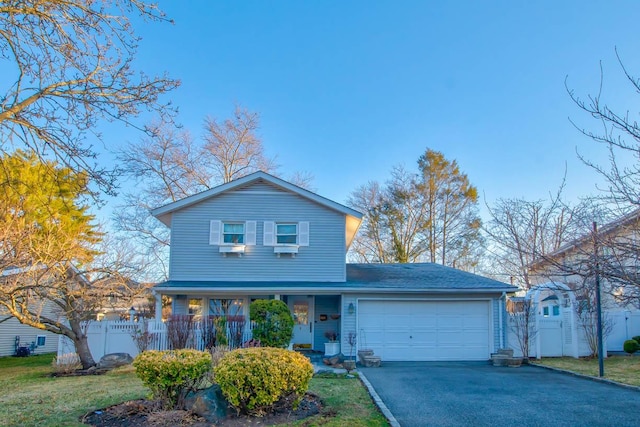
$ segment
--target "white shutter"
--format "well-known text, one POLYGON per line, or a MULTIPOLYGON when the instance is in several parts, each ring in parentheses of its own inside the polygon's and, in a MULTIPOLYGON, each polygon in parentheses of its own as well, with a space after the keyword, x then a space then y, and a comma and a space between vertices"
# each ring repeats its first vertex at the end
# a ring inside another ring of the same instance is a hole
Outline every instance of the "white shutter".
POLYGON ((263 245, 266 246, 274 246, 275 235, 275 223, 272 221, 265 221, 264 223, 263 238, 263 245))
POLYGON ((212 245, 219 245, 220 243, 221 229, 221 221, 219 220, 211 220, 210 223, 210 229, 209 244, 212 245))
POLYGON ((309 246, 309 222, 299 222, 298 227, 299 225, 299 236, 298 240, 299 246, 309 246))
POLYGON ((251 246, 255 246, 256 244, 256 232, 257 232, 256 228, 257 226, 256 221, 246 221, 245 225, 246 229, 245 244, 251 246))

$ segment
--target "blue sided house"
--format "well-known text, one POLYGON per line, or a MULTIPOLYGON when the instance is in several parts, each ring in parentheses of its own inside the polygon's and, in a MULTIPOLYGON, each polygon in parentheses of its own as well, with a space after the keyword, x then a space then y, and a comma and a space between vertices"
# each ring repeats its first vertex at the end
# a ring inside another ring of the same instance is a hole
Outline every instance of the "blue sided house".
POLYGON ((350 264, 346 262, 347 251, 357 232, 362 219, 361 213, 266 173, 258 172, 155 209, 151 213, 171 230, 169 280, 154 287, 157 299, 162 295, 171 297, 173 314, 212 315, 249 318, 249 303, 256 299, 280 299, 288 304, 296 322, 292 344, 294 348, 324 349, 328 331, 337 332, 343 354, 350 354, 349 335, 357 337, 356 349, 370 348, 385 361, 489 360, 491 353, 505 346, 506 328, 505 295, 517 289, 511 285, 437 264, 350 264))

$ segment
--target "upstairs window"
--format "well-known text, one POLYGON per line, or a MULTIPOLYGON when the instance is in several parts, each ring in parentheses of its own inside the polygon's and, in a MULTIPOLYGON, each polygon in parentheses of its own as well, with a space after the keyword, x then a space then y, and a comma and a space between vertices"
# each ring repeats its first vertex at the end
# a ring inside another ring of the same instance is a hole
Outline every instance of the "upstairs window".
POLYGON ((232 221, 210 220, 209 244, 220 246, 220 252, 223 253, 235 252, 244 253, 244 246, 256 246, 256 221, 232 221))
POLYGON ((223 244, 244 244, 245 236, 245 227, 244 223, 223 222, 223 244))
POLYGON ((297 244, 298 227, 297 224, 291 223, 277 223, 276 226, 276 244, 297 244))
POLYGON ((283 222, 265 221, 263 228, 263 244, 266 246, 274 246, 274 253, 296 253, 294 252, 285 252, 291 250, 292 247, 299 246, 309 246, 309 222, 304 221, 296 222, 283 222))

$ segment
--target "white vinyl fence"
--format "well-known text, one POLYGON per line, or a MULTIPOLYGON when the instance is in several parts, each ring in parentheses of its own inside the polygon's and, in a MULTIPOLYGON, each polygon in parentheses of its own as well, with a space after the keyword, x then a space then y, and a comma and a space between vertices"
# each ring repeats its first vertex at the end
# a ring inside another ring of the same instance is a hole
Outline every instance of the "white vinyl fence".
MULTIPOLYGON (((541 357, 556 357, 565 356, 580 357, 590 355, 590 349, 583 329, 575 317, 573 325, 567 311, 559 318, 547 318, 539 316, 537 325, 537 334, 530 340, 529 347, 530 357, 534 358, 541 357)), ((640 311, 619 311, 611 312, 607 311, 602 315, 611 325, 612 331, 603 341, 605 352, 622 352, 624 341, 640 334, 640 311)), ((517 357, 522 355, 516 333, 513 329, 514 325, 513 319, 508 317, 508 347, 513 349, 517 357)))
MULTIPOLYGON (((91 321, 86 324, 89 347, 95 361, 98 362, 103 355, 113 353, 127 353, 134 357, 140 352, 133 338, 136 330, 143 330, 144 322, 118 321, 91 321)), ((154 320, 147 320, 147 329, 151 336, 151 341, 148 350, 166 350, 170 348, 167 332, 167 328, 164 322, 158 322, 154 320)), ((200 322, 194 322, 186 347, 204 351, 204 344, 200 322)), ((71 340, 63 336, 59 336, 58 355, 69 353, 75 353, 75 347, 71 340)), ((251 339, 252 333, 252 325, 248 322, 244 328, 241 339, 234 339, 227 330, 227 337, 231 345, 235 342, 243 343, 251 339)))
POLYGON ((635 336, 640 336, 640 311, 618 311, 614 312, 607 312, 607 315, 613 323, 613 330, 606 340, 607 344, 607 349, 610 351, 623 351, 623 342, 635 336))

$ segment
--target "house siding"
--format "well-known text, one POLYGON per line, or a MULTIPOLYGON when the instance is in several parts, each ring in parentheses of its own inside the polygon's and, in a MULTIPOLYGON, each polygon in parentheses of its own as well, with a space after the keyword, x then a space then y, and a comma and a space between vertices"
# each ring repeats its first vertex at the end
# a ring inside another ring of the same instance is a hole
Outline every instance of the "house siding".
MULTIPOLYGON (((338 333, 342 338, 341 327, 341 319, 331 319, 331 314, 340 314, 340 296, 315 296, 315 303, 314 326, 314 350, 324 351, 324 343, 328 342, 328 339, 324 336, 325 332, 332 330, 338 333), (327 315, 327 320, 321 321, 320 319, 320 315, 327 315)), ((344 353, 344 348, 342 352, 344 353)))
POLYGON ((345 280, 345 215, 327 208, 300 196, 263 183, 257 183, 237 190, 228 192, 177 211, 172 216, 170 256, 170 279, 175 280, 263 281, 312 281, 341 282, 345 280), (224 256, 219 251, 219 246, 209 244, 209 229, 211 220, 232 221, 257 221, 256 246, 246 246, 244 255, 231 254, 224 256), (284 254, 277 258, 273 246, 263 246, 264 221, 289 222, 309 222, 310 230, 309 246, 300 247, 298 253, 294 256, 284 254))
MULTIPOLYGON (((22 324, 14 317, 0 323, 0 356, 10 356, 14 355, 15 349, 15 340, 16 336, 20 336, 20 345, 29 347, 31 343, 36 341, 37 336, 41 335, 46 336, 45 345, 40 347, 36 347, 33 354, 40 354, 57 352, 58 348, 58 335, 22 324)), ((0 322, 6 318, 0 316, 0 322)))

